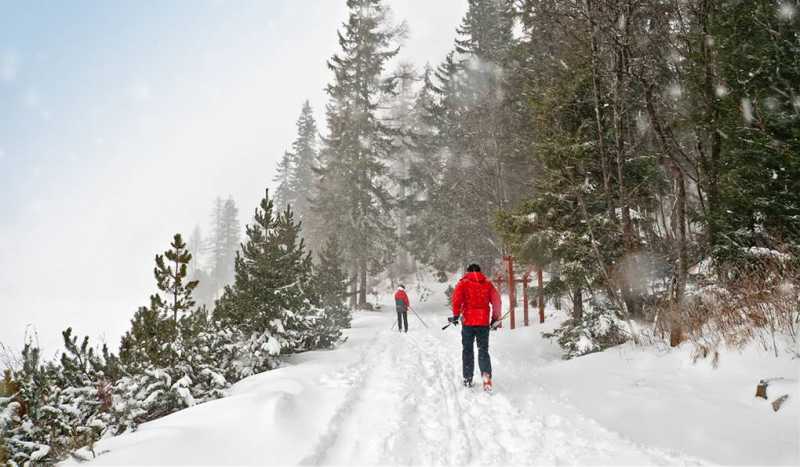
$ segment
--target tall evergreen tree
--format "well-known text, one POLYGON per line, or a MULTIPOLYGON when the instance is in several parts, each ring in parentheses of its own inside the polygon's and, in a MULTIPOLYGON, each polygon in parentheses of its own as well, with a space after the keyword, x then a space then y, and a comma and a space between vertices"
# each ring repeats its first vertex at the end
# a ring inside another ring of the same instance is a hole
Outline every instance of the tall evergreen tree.
POLYGON ((319 133, 310 103, 307 99, 304 103, 297 121, 297 136, 292 145, 291 153, 294 163, 289 182, 294 198, 289 201, 299 222, 305 222, 310 210, 310 200, 313 196, 313 188, 315 176, 315 168, 318 156, 318 145, 319 133))
POLYGON ((295 161, 293 155, 287 151, 282 156, 276 168, 276 174, 273 180, 277 185, 275 192, 275 201, 278 206, 284 206, 292 203, 296 195, 291 186, 290 181, 294 169, 295 161))
POLYGON ((338 35, 341 50, 329 60, 328 65, 335 77, 326 89, 331 99, 327 107, 328 136, 325 140, 323 176, 318 184, 315 211, 338 236, 345 251, 350 272, 358 280, 357 300, 358 306, 367 307, 368 276, 383 270, 391 258, 395 245, 395 230, 390 213, 393 205, 392 197, 387 188, 387 160, 395 151, 393 130, 379 117, 379 105, 382 99, 395 92, 396 80, 382 78, 386 64, 399 50, 394 44, 400 30, 388 24, 388 9, 381 0, 347 0, 350 15, 338 35))
POLYGON ((212 215, 212 236, 209 241, 211 253, 211 282, 214 295, 226 285, 233 281, 234 273, 234 258, 239 247, 240 235, 240 227, 238 219, 238 210, 234 200, 230 197, 224 200, 218 196, 215 200, 212 215))

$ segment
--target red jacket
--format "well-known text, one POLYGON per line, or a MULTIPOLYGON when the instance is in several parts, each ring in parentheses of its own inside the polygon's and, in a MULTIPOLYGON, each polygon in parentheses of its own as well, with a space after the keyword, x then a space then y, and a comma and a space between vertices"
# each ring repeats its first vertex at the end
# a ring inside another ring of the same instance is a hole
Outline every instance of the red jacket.
POLYGON ((394 296, 397 311, 406 311, 410 306, 409 298, 406 293, 402 288, 398 288, 394 296))
POLYGON ((490 305, 492 320, 499 320, 501 316, 501 297, 491 282, 480 272, 467 272, 457 284, 451 298, 453 315, 457 317, 462 314, 462 324, 468 326, 490 326, 490 305))

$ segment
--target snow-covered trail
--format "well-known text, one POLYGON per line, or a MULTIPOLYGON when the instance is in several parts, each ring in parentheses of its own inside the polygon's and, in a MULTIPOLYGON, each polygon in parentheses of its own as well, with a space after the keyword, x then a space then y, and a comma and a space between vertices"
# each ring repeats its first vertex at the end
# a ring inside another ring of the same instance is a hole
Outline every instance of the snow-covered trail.
MULTIPOLYGON (((698 464, 695 460, 637 445, 584 418, 573 409, 553 401, 537 387, 516 387, 515 394, 528 394, 519 399, 504 393, 504 386, 523 383, 524 379, 506 377, 509 373, 525 369, 513 366, 514 356, 492 350, 496 392, 492 395, 484 394, 479 387, 465 388, 459 384, 461 376, 460 334, 457 329, 440 330, 442 304, 419 306, 417 310, 430 327, 425 329, 413 315, 409 317, 412 328, 408 334, 378 328, 374 338, 364 350, 365 358, 344 371, 360 375, 360 383, 353 387, 312 452, 300 463, 310 465, 432 465, 614 464, 657 465, 698 464)), ((394 313, 388 314, 386 324, 390 323, 394 313)))
POLYGON ((426 329, 412 313, 409 317, 410 332, 405 335, 390 329, 396 316, 393 311, 357 313, 346 343, 333 351, 311 352, 289 357, 287 366, 243 380, 232 388, 228 397, 194 407, 141 426, 137 432, 103 440, 97 446, 99 465, 139 464, 378 465, 496 465, 567 464, 694 465, 702 463, 693 458, 634 443, 592 421, 535 383, 536 367, 557 359, 559 353, 534 345, 526 356, 524 336, 504 329, 492 334, 490 344, 496 392, 490 396, 477 387, 468 389, 461 386, 460 329, 441 330, 447 313, 442 299, 415 307, 430 327, 426 329))

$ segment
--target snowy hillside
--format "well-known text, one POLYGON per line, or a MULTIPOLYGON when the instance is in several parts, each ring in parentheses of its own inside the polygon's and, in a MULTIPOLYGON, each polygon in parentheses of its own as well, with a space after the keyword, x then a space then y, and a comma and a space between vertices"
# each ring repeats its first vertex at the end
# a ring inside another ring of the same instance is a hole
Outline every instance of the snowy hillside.
MULTIPOLYGON (((447 314, 443 295, 437 290, 428 302, 415 307, 428 328, 412 315, 408 335, 391 330, 395 315, 389 307, 390 296, 384 297, 383 312, 356 313, 348 341, 335 350, 311 352, 293 356, 284 367, 245 379, 233 387, 226 398, 193 407, 141 426, 137 432, 99 442, 97 463, 111 465, 132 464, 396 465, 625 464, 629 465, 772 464, 798 464, 798 430, 797 379, 785 386, 793 394, 782 410, 774 414, 767 402, 752 397, 757 380, 767 376, 797 377, 797 363, 755 351, 742 355, 723 354, 719 370, 712 370, 708 362, 692 364, 687 352, 625 347, 562 362, 558 347, 540 337, 541 326, 511 331, 504 329, 492 334, 490 348, 494 366, 495 394, 460 387, 460 341, 458 329, 440 330, 447 314)), ((553 326, 556 313, 550 310, 548 328, 553 326)))

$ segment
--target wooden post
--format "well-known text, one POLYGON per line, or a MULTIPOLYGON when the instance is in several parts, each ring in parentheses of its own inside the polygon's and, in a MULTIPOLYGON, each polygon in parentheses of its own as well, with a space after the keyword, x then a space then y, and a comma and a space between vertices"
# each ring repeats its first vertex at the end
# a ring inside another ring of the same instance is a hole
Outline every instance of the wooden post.
POLYGON ((515 329, 515 304, 516 300, 515 293, 514 277, 513 264, 513 256, 505 256, 504 258, 507 262, 507 270, 509 303, 509 307, 510 329, 515 329))
POLYGON ((529 326, 529 308, 528 285, 529 281, 530 271, 526 271, 526 272, 523 276, 523 297, 524 303, 523 301, 524 319, 524 326, 529 326))
POLYGON ((540 323, 544 323, 545 319, 544 310, 544 302, 543 279, 543 272, 541 267, 537 267, 538 299, 539 315, 539 319, 540 323))

